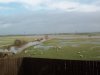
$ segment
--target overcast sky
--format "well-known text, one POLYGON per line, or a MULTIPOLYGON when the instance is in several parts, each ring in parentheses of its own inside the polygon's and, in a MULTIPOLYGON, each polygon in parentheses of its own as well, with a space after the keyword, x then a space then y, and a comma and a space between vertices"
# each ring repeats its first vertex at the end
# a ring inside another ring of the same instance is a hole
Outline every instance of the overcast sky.
POLYGON ((0 0, 0 35, 5 34, 3 35, 10 34, 25 34, 23 33, 30 34, 35 34, 52 33, 61 33, 84 32, 100 32, 100 1, 98 0, 0 0))

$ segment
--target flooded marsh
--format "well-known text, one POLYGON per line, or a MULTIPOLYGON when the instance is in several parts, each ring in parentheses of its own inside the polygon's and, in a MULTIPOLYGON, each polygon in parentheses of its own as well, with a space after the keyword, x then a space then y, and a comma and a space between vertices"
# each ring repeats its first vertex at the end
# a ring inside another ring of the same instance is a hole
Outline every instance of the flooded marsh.
MULTIPOLYGON (((42 42, 36 45, 35 45, 34 46, 32 42, 30 42, 35 40, 33 39, 35 39, 37 38, 33 36, 32 38, 32 35, 30 39, 29 37, 26 39, 29 39, 29 42, 23 51, 15 55, 15 57, 29 57, 44 58, 60 59, 64 59, 79 60, 100 60, 100 37, 95 38, 97 37, 96 36, 91 38, 83 37, 82 39, 82 35, 79 39, 79 36, 78 36, 74 38, 74 36, 67 36, 67 35, 62 37, 62 36, 59 35, 59 38, 58 35, 56 36, 50 36, 50 39, 46 41, 42 42)), ((0 38, 0 39, 4 39, 2 40, 0 40, 1 42, 0 41, 0 46, 5 45, 9 43, 10 44, 12 44, 14 39, 10 38, 0 38), (3 42, 4 40, 4 44, 3 42)), ((25 39, 27 38, 24 37, 20 37, 25 39)), ((34 42, 34 44, 35 44, 36 42, 34 42)), ((17 36, 16 38, 18 38, 17 36)))

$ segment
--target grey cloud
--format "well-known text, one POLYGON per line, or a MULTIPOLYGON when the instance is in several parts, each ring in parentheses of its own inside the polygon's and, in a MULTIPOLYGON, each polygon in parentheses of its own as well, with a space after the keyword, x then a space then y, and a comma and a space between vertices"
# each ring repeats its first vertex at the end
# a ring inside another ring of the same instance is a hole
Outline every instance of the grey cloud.
POLYGON ((3 17, 2 15, 0 18, 0 27, 5 24, 11 24, 13 25, 4 29, 2 29, 4 28, 0 29, 0 34, 21 34, 25 33, 29 34, 44 33, 50 33, 69 32, 67 33, 72 32, 76 32, 74 31, 81 32, 91 32, 100 31, 100 16, 99 12, 97 13, 76 13, 78 12, 68 13, 63 12, 61 13, 53 13, 47 12, 49 13, 40 13, 40 14, 38 13, 24 14, 9 16, 3 17))

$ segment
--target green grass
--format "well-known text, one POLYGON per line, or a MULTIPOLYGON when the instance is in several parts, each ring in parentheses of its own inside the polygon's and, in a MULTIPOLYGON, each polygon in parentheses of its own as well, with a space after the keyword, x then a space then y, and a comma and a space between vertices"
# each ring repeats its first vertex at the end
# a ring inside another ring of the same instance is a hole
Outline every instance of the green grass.
MULTIPOLYGON (((44 58, 59 59, 65 59, 80 60, 100 60, 100 39, 90 38, 92 39, 85 39, 79 38, 81 39, 73 39, 69 40, 65 39, 54 39, 47 41, 42 44, 42 46, 46 47, 49 46, 53 46, 53 48, 50 48, 46 50, 47 49, 41 48, 34 48, 34 46, 30 47, 26 49, 22 52, 14 56, 17 57, 29 57, 44 58), (61 47, 62 48, 57 48, 57 47, 61 47)), ((24 39, 28 41, 32 41, 35 39, 31 37, 16 36, 12 36, 14 37, 0 37, 0 46, 5 45, 11 44, 13 43, 15 39, 24 39)))
MULTIPOLYGON (((52 39, 54 40, 50 40, 46 42, 44 42, 43 46, 54 46, 54 48, 50 48, 47 50, 39 48, 36 49, 33 47, 28 48, 24 51, 27 51, 27 53, 23 52, 17 55, 21 56, 19 55, 27 57, 26 56, 32 57, 43 58, 60 59, 65 59, 80 60, 100 60, 100 44, 93 44, 91 43, 96 41, 89 40, 89 41, 93 41, 89 44, 80 44, 78 43, 80 42, 76 42, 77 40, 78 41, 83 42, 88 40, 78 40, 79 39, 75 40, 73 40, 71 41, 76 41, 74 42, 76 43, 74 44, 78 44, 80 45, 78 46, 71 46, 73 43, 69 45, 64 44, 66 45, 63 46, 62 44, 61 49, 56 48, 56 46, 60 46, 59 42, 60 44, 59 40, 62 41, 59 39, 52 39)), ((63 42, 67 42, 69 40, 66 40, 63 42)))
POLYGON ((6 36, 8 37, 4 36, 6 37, 0 37, 0 48, 4 46, 10 45, 13 44, 16 39, 19 39, 29 41, 34 41, 34 38, 33 37, 21 36, 6 36))

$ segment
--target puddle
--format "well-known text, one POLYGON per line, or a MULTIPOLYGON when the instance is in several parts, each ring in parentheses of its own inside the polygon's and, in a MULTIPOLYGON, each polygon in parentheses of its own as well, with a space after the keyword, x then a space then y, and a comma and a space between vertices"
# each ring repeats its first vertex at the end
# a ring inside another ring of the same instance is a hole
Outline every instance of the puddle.
POLYGON ((46 46, 38 45, 33 47, 36 49, 38 49, 47 50, 51 48, 54 48, 54 46, 46 46))
POLYGON ((77 44, 73 44, 72 47, 79 47, 81 45, 77 44))

